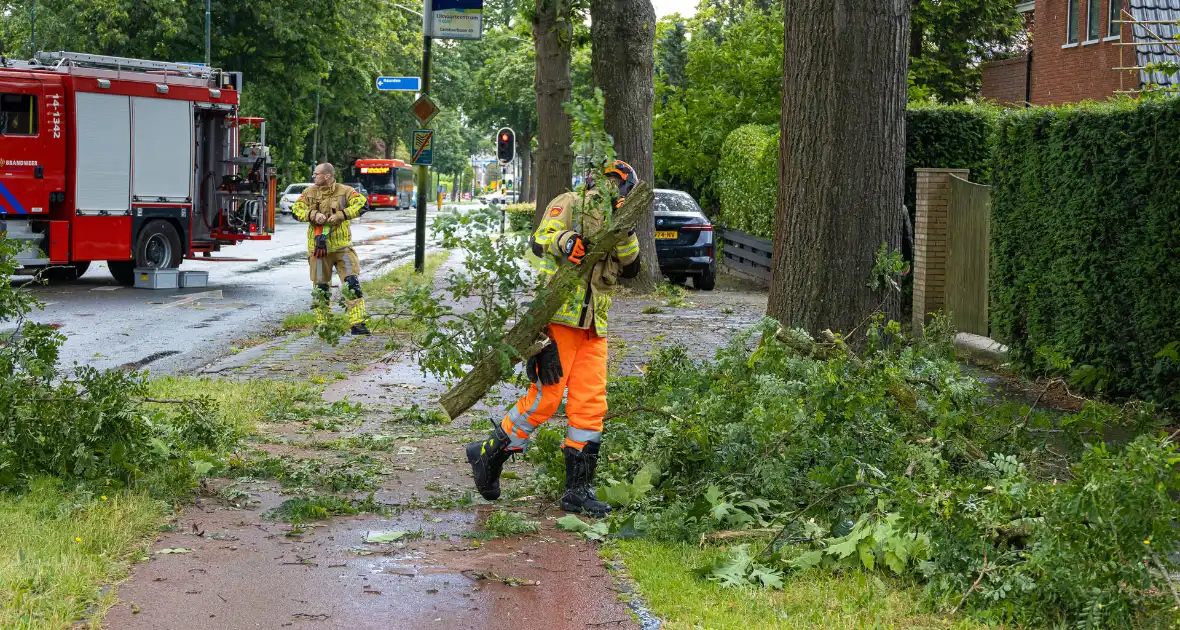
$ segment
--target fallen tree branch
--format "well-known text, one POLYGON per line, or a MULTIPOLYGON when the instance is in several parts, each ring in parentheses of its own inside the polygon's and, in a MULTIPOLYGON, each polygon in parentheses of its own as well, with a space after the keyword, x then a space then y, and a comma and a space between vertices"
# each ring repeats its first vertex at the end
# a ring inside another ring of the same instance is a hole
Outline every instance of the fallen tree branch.
POLYGON ((641 406, 627 410, 610 413, 603 417, 603 422, 616 418, 635 414, 645 412, 663 416, 670 419, 680 422, 684 422, 683 419, 671 413, 655 408, 641 406))
POLYGON ((1170 574, 1160 560, 1158 554, 1152 552, 1152 558, 1153 562, 1161 573, 1162 578, 1167 582, 1168 587, 1172 594, 1178 608, 1180 608, 1180 593, 1178 593, 1176 589, 1170 574))
POLYGON ((814 507, 822 503, 839 492, 845 490, 855 488, 867 488, 882 491, 892 496, 896 496, 896 492, 888 488, 865 482, 857 482, 831 489, 826 493, 798 512, 792 514, 784 525, 776 535, 758 555, 757 557, 763 557, 769 549, 774 546, 787 530, 791 523, 792 523, 800 518, 814 507))
POLYGON ((478 402, 490 388, 506 376, 512 365, 534 347, 544 328, 566 299, 568 288, 588 281, 595 265, 613 253, 616 246, 645 213, 649 211, 654 198, 651 184, 641 181, 614 214, 614 224, 588 236, 590 248, 581 265, 561 265, 546 289, 540 292, 504 338, 504 345, 515 351, 516 357, 506 365, 495 352, 487 353, 476 363, 463 379, 440 398, 440 406, 448 418, 452 420, 460 416, 478 402))
POLYGON ((756 528, 758 529, 740 530, 731 530, 721 531, 703 534, 701 536, 700 542, 702 546, 707 542, 713 542, 752 535, 768 533, 777 533, 779 530, 775 528, 756 528))
POLYGON ((966 601, 971 593, 976 590, 983 576, 991 570, 987 565, 987 550, 985 549, 983 560, 983 566, 980 571, 978 576, 973 584, 963 596, 959 602, 950 612, 952 616, 959 610, 966 601))
POLYGON ((174 399, 142 398, 137 401, 145 403, 168 404, 179 404, 190 405, 195 403, 190 400, 174 399))

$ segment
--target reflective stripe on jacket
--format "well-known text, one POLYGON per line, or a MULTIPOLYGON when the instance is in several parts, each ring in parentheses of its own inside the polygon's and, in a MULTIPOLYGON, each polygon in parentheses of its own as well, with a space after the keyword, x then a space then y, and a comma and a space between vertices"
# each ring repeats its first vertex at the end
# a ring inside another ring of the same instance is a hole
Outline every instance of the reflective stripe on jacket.
POLYGON ((334 252, 352 246, 351 232, 349 220, 358 218, 365 203, 365 197, 352 188, 339 183, 335 183, 330 187, 311 186, 306 189, 292 207, 292 214, 297 220, 309 223, 308 234, 308 251, 310 255, 313 251, 317 225, 311 224, 311 220, 318 211, 331 217, 335 213, 343 214, 344 220, 337 226, 324 225, 322 232, 328 235, 328 252, 334 252))
MULTIPOLYGON (((610 294, 618 280, 621 268, 634 262, 639 257, 639 241, 632 235, 618 243, 613 254, 595 265, 588 283, 576 286, 551 321, 578 329, 588 329, 592 326, 599 335, 605 335, 607 331, 611 299, 610 294)), ((570 192, 560 195, 549 204, 538 228, 533 237, 534 242, 545 250, 541 265, 542 273, 551 276, 557 273, 559 264, 570 264, 564 250, 570 238, 576 233, 584 236, 598 232, 603 226, 604 222, 599 203, 595 203, 598 193, 591 191, 586 193, 570 192)))

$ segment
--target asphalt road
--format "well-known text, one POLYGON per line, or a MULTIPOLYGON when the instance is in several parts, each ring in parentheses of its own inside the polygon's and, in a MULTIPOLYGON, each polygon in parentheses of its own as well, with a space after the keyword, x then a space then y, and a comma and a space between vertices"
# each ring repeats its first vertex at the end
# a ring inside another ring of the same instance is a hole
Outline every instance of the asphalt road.
MULTIPOLYGON (((209 271, 209 287, 173 290, 146 290, 116 285, 104 263, 93 263, 87 273, 75 282, 48 286, 28 286, 46 306, 31 320, 58 326, 68 338, 61 350, 60 365, 83 364, 102 369, 121 367, 147 368, 153 374, 181 373, 200 368, 226 352, 233 341, 257 332, 274 329, 286 314, 309 308, 311 291, 306 258, 306 225, 284 216, 278 220, 275 237, 269 241, 255 241, 224 249, 215 256, 253 259, 257 262, 213 262, 185 261, 180 269, 209 271)), ((413 260, 414 220, 412 211, 379 211, 368 213, 353 223, 354 246, 362 263, 362 279, 413 260)), ((29 284, 29 278, 13 277, 14 286, 29 284)), ((428 218, 428 226, 433 222, 433 211, 428 218)))

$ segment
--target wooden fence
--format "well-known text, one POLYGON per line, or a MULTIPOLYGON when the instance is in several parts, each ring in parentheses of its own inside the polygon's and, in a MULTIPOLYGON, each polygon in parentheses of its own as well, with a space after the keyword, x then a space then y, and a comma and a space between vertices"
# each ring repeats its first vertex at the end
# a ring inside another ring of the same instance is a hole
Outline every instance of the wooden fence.
POLYGON ((718 231, 722 240, 722 263, 730 269, 763 281, 769 283, 771 278, 771 241, 759 238, 737 230, 724 229, 718 231))
POLYGON ((946 308, 951 314, 957 331, 989 336, 988 313, 989 247, 990 227, 990 190, 988 186, 970 182, 957 176, 950 176, 950 195, 947 213, 947 261, 946 308))

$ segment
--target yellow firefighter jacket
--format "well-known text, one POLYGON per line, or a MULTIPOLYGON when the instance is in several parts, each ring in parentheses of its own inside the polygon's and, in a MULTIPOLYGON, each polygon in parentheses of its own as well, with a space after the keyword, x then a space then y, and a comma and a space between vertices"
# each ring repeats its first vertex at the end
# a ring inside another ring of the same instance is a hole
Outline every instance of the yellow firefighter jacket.
POLYGON ((352 188, 337 182, 327 187, 311 186, 306 189, 292 207, 292 214, 297 220, 309 223, 308 233, 308 249, 309 255, 313 252, 317 226, 311 222, 316 213, 320 212, 330 217, 329 223, 323 227, 323 233, 328 235, 327 244, 329 253, 351 247, 352 243, 349 220, 358 218, 365 203, 365 197, 352 188))
MULTIPOLYGON (((588 282, 575 288, 550 322, 580 329, 592 329, 599 335, 606 335, 611 301, 610 294, 617 283, 622 269, 637 262, 640 250, 638 239, 632 234, 617 245, 613 254, 595 265, 588 282)), ((601 210, 591 197, 597 197, 597 191, 589 191, 584 204, 581 192, 570 192, 560 195, 549 204, 538 228, 533 236, 534 251, 543 251, 541 273, 551 276, 557 274, 558 264, 569 264, 564 248, 574 234, 591 235, 602 229, 604 221, 601 210)))

